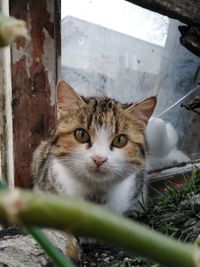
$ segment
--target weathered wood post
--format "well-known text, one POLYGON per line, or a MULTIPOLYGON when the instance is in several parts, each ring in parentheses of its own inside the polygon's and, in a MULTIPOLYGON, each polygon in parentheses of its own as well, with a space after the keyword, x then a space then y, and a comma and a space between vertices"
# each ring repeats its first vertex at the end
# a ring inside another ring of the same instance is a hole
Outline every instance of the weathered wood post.
POLYGON ((54 125, 56 120, 55 111, 55 86, 59 75, 60 55, 60 0, 20 0, 22 1, 12 0, 10 3, 10 14, 26 21, 30 36, 30 40, 19 39, 12 44, 11 51, 12 89, 13 126, 14 138, 14 155, 15 177, 15 185, 29 187, 31 184, 31 179, 30 166, 32 158, 32 154, 35 148, 43 138, 47 136, 54 125))
MULTIPOLYGON (((12 111, 11 103, 12 99, 11 77, 10 62, 10 47, 7 47, 0 49, 0 107, 0 179, 7 180, 10 188, 14 188, 14 172, 13 151, 13 134, 12 111)), ((9 15, 8 1, 4 0, 0 0, 0 8, 1 12, 5 15, 9 15)))

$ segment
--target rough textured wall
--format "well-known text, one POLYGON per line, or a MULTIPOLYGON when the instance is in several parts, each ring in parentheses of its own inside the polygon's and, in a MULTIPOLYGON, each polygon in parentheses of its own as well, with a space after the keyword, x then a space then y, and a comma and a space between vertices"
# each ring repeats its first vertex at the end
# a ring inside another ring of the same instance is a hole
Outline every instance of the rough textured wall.
POLYGON ((16 185, 21 186, 30 186, 31 182, 30 166, 33 152, 35 148, 39 143, 41 139, 47 136, 55 123, 55 86, 57 81, 59 56, 60 52, 60 31, 59 5, 60 1, 48 0, 24 0, 18 1, 14 0, 10 2, 10 14, 18 18, 24 19, 27 23, 30 35, 30 41, 25 41, 24 39, 20 39, 12 45, 12 75, 13 97, 12 105, 13 109, 14 137, 15 176, 16 185))

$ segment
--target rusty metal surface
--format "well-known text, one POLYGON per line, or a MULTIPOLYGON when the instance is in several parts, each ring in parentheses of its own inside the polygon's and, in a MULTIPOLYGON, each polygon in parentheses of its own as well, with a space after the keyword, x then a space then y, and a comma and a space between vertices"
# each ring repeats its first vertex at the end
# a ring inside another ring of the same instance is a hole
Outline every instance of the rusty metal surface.
POLYGON ((13 100, 12 104, 13 108, 14 142, 15 174, 15 182, 17 186, 23 186, 27 187, 31 185, 31 179, 30 166, 32 158, 32 153, 41 140, 47 136, 55 124, 55 86, 57 81, 60 52, 60 19, 58 5, 60 1, 48 0, 12 0, 10 3, 10 11, 11 15, 26 20, 29 31, 31 40, 27 41, 20 39, 12 45, 11 53, 12 57, 12 74, 13 100))

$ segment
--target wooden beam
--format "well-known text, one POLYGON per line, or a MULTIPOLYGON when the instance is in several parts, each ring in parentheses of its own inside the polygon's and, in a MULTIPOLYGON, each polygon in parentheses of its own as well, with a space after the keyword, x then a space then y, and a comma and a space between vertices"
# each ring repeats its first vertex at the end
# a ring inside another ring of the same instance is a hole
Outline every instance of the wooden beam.
POLYGON ((180 41, 180 43, 194 54, 200 57, 200 26, 179 26, 179 30, 181 34, 180 41))
POLYGON ((55 88, 59 74, 60 52, 60 16, 58 6, 61 0, 20 0, 22 1, 12 0, 10 3, 10 14, 18 18, 24 19, 27 23, 31 41, 27 41, 23 39, 19 39, 11 46, 12 64, 12 89, 13 99, 12 103, 13 111, 14 141, 15 175, 15 184, 18 186, 23 186, 27 187, 31 185, 31 169, 32 153, 41 140, 48 136, 50 131, 54 127, 56 119, 55 106, 56 108, 55 92, 55 88))
POLYGON ((149 188, 149 195, 152 197, 157 196, 159 192, 163 192, 166 187, 166 185, 170 184, 175 186, 179 186, 183 185, 186 180, 186 177, 191 177, 192 173, 195 169, 196 168, 200 168, 200 163, 199 161, 191 163, 179 164, 179 166, 171 167, 160 170, 157 170, 152 172, 148 174, 149 188))
POLYGON ((191 1, 185 0, 175 0, 177 1, 171 0, 125 0, 127 1, 140 6, 147 9, 151 10, 174 19, 180 20, 182 22, 189 25, 200 24, 200 0, 189 0, 191 1))

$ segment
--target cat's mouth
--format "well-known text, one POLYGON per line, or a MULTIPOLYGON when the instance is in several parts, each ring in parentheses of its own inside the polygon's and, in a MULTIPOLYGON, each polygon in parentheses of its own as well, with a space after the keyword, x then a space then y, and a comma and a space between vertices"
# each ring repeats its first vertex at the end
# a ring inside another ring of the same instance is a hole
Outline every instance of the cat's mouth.
POLYGON ((96 167, 90 167, 89 170, 91 173, 95 175, 95 174, 98 175, 105 175, 107 172, 105 168, 94 166, 96 167))

